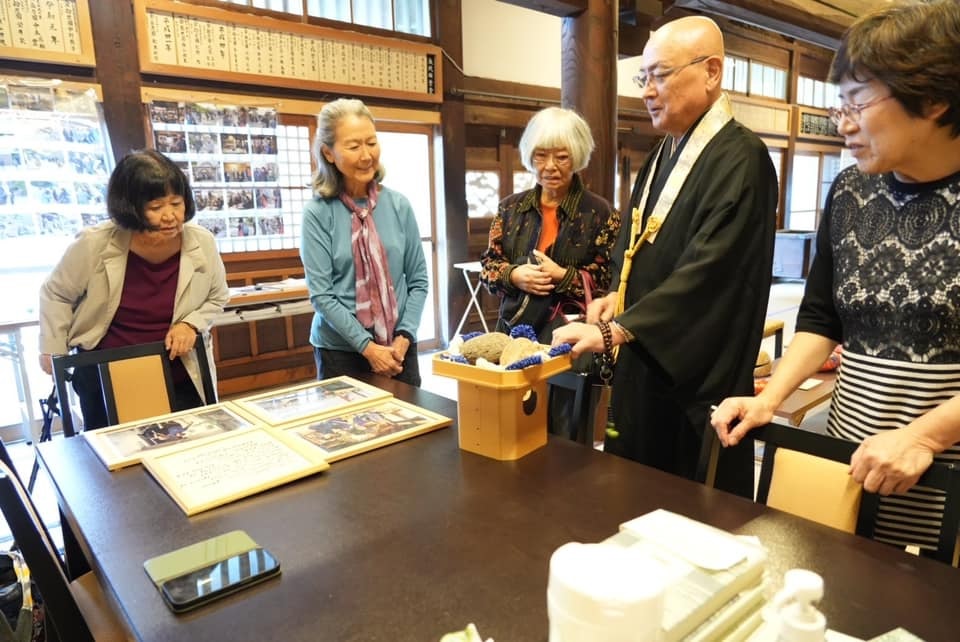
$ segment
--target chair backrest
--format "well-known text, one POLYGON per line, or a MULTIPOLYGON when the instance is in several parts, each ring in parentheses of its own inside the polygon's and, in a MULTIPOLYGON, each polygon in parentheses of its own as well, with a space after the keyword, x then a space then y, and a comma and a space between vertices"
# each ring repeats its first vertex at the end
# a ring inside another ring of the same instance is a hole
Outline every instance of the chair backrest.
MULTIPOLYGON (((101 382, 107 419, 111 425, 169 413, 173 410, 174 387, 168 351, 162 341, 122 347, 55 356, 52 361, 54 378, 61 409, 64 435, 70 437, 76 433, 69 408, 67 382, 69 370, 77 367, 97 366, 101 382)), ((202 334, 198 334, 194 350, 199 366, 206 403, 216 403, 216 395, 202 334)))
MULTIPOLYGON (((772 422, 751 431, 751 436, 765 444, 755 501, 829 526, 872 538, 875 533, 881 498, 878 494, 865 492, 848 474, 850 459, 858 447, 857 443, 772 422)), ((917 485, 944 491, 944 509, 935 558, 948 563, 953 562, 960 522, 960 466, 936 461, 920 478, 917 485)), ((698 476, 712 486, 710 470, 714 469, 719 450, 719 440, 708 422, 704 435, 704 444, 698 476)))
POLYGON ((757 429, 751 434, 755 439, 764 442, 764 451, 758 483, 756 501, 828 526, 852 533, 864 533, 874 521, 879 504, 879 495, 867 493, 848 474, 850 460, 859 444, 852 442, 779 424, 772 423, 757 429))
POLYGON ((0 460, 0 508, 33 579, 43 598, 47 623, 52 626, 56 635, 48 635, 48 639, 87 641, 93 642, 94 638, 71 591, 61 560, 46 528, 39 516, 28 493, 12 469, 0 460))

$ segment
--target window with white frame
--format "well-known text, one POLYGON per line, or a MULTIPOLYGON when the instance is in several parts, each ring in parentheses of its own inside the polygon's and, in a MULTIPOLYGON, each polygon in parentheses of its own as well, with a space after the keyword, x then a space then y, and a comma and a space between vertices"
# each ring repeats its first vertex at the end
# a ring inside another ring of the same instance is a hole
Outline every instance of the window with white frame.
POLYGON ((839 107, 840 103, 839 94, 839 88, 836 84, 825 82, 809 77, 800 75, 798 83, 797 103, 825 109, 831 107, 839 107))
POLYGON ((469 218, 476 218, 492 217, 497 213, 500 197, 499 172, 494 170, 467 170, 465 176, 466 198, 469 218))
POLYGON ((746 94, 748 90, 749 61, 747 59, 728 55, 724 59, 724 69, 722 81, 722 88, 729 91, 746 94))
POLYGON ((301 16, 306 16, 339 21, 427 37, 431 36, 430 23, 430 7, 429 0, 306 0, 305 4, 302 0, 220 0, 225 3, 264 9, 301 16))
POLYGON ((786 70, 761 63, 750 61, 750 75, 749 94, 753 96, 786 100, 787 94, 786 85, 787 75, 786 70))
POLYGON ((737 56, 727 55, 724 59, 724 71, 721 83, 723 89, 753 96, 771 98, 779 100, 786 100, 787 94, 787 70, 737 56))

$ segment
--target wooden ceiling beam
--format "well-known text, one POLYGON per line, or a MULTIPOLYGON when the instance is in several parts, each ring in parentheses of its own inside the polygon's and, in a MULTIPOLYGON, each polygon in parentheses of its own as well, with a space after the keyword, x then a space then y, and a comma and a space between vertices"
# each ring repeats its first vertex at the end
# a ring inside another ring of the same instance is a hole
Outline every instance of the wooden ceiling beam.
POLYGON ((797 0, 784 1, 756 0, 674 0, 673 6, 685 8, 696 11, 724 16, 834 50, 839 46, 840 39, 846 28, 852 24, 854 17, 845 12, 835 10, 830 11, 827 5, 815 1, 807 0, 806 5, 821 7, 824 11, 805 10, 797 0))
POLYGON ((587 10, 588 0, 497 0, 500 2, 544 13, 562 18, 569 17, 574 17, 587 10))

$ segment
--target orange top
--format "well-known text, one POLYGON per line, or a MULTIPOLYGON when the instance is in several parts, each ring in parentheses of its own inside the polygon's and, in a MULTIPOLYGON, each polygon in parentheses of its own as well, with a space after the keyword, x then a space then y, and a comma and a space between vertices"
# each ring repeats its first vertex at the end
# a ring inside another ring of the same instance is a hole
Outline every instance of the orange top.
POLYGON ((557 215, 557 206, 548 206, 541 203, 542 223, 541 231, 537 246, 537 249, 542 252, 546 252, 547 248, 553 245, 558 235, 559 223, 557 215))

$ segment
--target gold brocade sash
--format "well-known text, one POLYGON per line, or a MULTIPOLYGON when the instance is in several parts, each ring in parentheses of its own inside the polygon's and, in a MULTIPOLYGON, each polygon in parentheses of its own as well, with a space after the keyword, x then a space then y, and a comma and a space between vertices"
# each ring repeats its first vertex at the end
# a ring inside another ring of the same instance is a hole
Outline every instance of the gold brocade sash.
POLYGON ((719 131, 734 117, 728 96, 724 93, 714 103, 698 124, 690 136, 668 178, 642 232, 640 230, 642 214, 645 209, 657 162, 662 162, 666 147, 664 139, 656 153, 661 157, 650 165, 638 205, 633 209, 630 234, 631 239, 636 238, 632 245, 626 250, 617 291, 617 300, 615 315, 622 313, 625 308, 625 300, 628 278, 632 268, 633 258, 644 242, 654 243, 657 233, 662 227, 676 200, 694 164, 706 146, 719 131))

